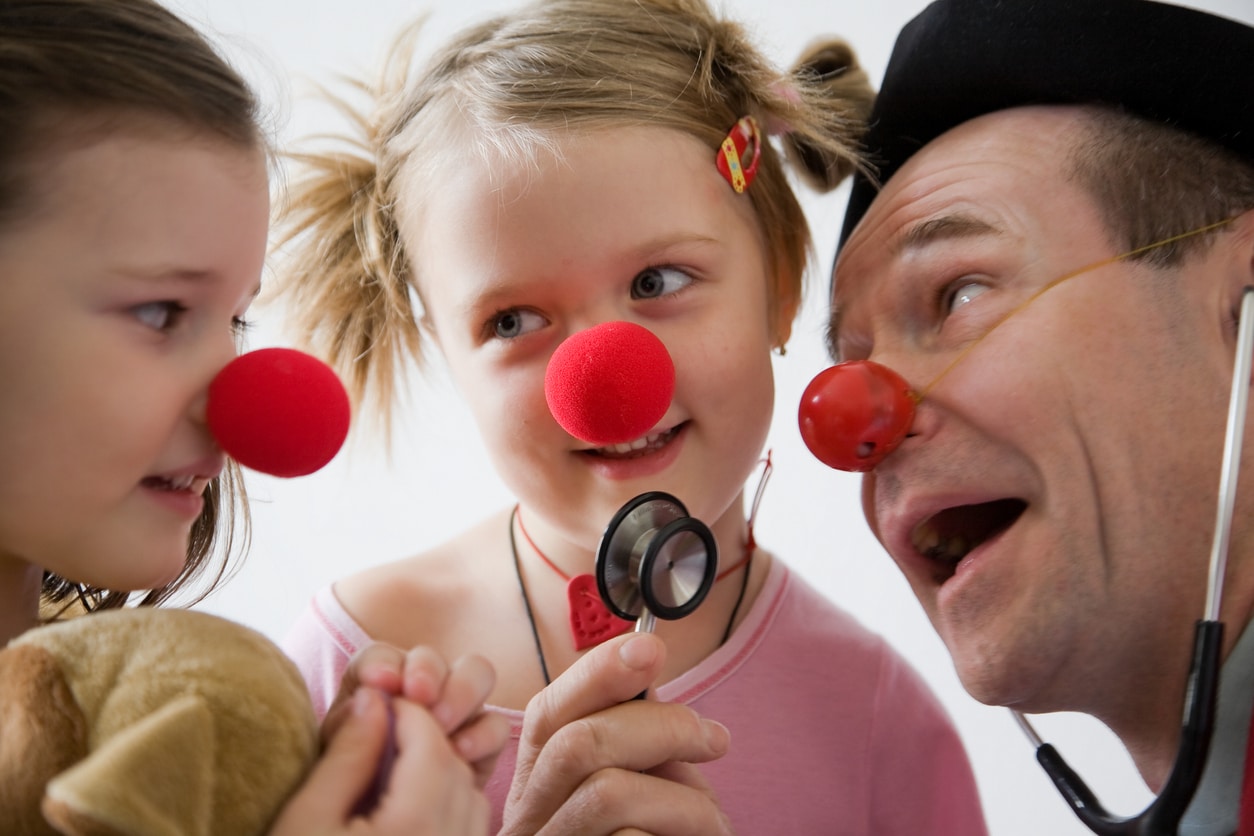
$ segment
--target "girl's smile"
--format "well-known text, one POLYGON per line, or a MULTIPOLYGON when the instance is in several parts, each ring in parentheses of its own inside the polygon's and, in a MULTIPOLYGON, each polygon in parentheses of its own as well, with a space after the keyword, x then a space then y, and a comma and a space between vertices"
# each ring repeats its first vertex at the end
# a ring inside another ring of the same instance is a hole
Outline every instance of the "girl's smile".
POLYGON ((682 452, 688 421, 663 432, 651 433, 630 443, 588 451, 582 451, 578 454, 585 458, 590 469, 602 478, 612 481, 624 481, 644 479, 663 472, 675 462, 682 452))

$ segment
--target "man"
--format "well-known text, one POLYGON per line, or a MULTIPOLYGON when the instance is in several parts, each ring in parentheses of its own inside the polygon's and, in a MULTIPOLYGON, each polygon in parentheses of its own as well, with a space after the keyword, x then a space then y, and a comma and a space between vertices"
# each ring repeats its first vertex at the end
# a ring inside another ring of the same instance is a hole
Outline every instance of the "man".
MULTIPOLYGON (((1241 294, 1254 278, 1254 29, 1233 21, 1147 0, 938 0, 902 30, 887 70, 866 143, 879 176, 854 185, 834 274, 829 348, 837 360, 873 360, 901 374, 920 398, 907 437, 863 481, 864 510, 872 529, 897 563, 950 651, 964 687, 979 700, 1029 713, 1078 710, 1099 718, 1119 736, 1149 787, 1160 790, 1177 753, 1195 623, 1203 616, 1241 294)), ((1207 767, 1180 832, 1227 835, 1236 831, 1254 685, 1254 518, 1254 442, 1246 442, 1219 619, 1225 623, 1218 717, 1207 767)))

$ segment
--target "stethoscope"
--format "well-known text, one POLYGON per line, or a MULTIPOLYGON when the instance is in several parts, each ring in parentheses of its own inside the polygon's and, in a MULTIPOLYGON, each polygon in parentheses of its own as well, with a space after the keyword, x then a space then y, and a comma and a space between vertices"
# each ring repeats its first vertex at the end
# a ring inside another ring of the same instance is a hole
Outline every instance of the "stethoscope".
MULTIPOLYGON (((1200 783, 1214 730, 1223 629, 1219 614, 1247 410, 1254 341, 1254 287, 1246 287, 1240 307, 1236 350, 1219 490, 1215 533, 1210 558, 1204 614, 1195 627, 1194 647, 1185 691, 1185 709, 1177 754, 1162 790, 1151 804, 1138 815, 1124 818, 1111 814, 1051 744, 1043 742, 1023 713, 1012 710, 1013 716, 1035 748, 1038 761, 1082 823, 1099 836, 1175 836, 1200 783)), ((814 455, 835 468, 853 471, 870 470, 900 443, 910 424, 911 399, 905 396, 909 389, 896 373, 870 361, 856 361, 831 367, 815 378, 803 396, 799 417, 803 437, 814 455), (861 392, 864 402, 846 406, 851 391, 861 392), (845 366, 845 373, 831 374, 845 366)))
POLYGON ((636 632, 653 632, 657 619, 676 620, 691 614, 704 600, 713 584, 717 568, 717 546, 711 531, 703 522, 690 516, 681 501, 665 492, 653 491, 636 496, 621 507, 609 522, 598 548, 595 574, 598 590, 607 608, 622 619, 636 622, 636 632))

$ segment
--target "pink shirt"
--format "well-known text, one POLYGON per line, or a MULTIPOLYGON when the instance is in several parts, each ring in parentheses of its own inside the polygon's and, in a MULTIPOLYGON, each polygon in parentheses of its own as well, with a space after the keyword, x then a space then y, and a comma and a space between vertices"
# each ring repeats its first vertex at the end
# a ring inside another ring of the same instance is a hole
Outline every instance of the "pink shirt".
MULTIPOLYGON (((657 699, 685 703, 731 730, 731 750, 724 758, 701 767, 737 832, 746 836, 762 834, 830 834, 834 836, 984 836, 987 832, 970 765, 949 717, 917 673, 877 635, 870 632, 775 560, 760 596, 729 641, 687 673, 657 689, 657 699)), ((329 707, 351 655, 371 640, 343 609, 329 587, 319 592, 283 644, 304 674, 320 715, 329 707)), ((494 806, 493 832, 499 829, 504 802, 514 771, 522 712, 498 709, 510 719, 514 730, 486 790, 494 806)))

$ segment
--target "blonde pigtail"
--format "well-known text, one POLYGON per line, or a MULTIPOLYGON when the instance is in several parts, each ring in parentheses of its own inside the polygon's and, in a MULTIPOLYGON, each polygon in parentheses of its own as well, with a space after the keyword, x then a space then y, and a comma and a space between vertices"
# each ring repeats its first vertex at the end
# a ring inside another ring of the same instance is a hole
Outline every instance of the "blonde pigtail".
POLYGON ((753 44, 745 28, 732 22, 707 19, 706 38, 697 65, 696 86, 716 108, 711 109, 714 148, 735 119, 753 114, 775 141, 764 145, 754 186, 745 192, 753 202, 767 243, 774 286, 767 305, 777 345, 785 344, 801 302, 805 269, 813 256, 808 223, 784 170, 787 162, 809 186, 822 193, 834 188, 853 171, 864 167, 859 144, 875 94, 851 47, 832 37, 812 45, 788 74, 780 72, 753 44))
POLYGON ((813 189, 824 192, 834 189, 855 170, 866 170, 859 151, 860 142, 874 101, 874 91, 852 48, 844 41, 832 38, 820 41, 808 47, 792 70, 790 77, 775 88, 770 123, 782 141, 789 162, 813 189))
POLYGON ((421 339, 409 287, 406 264, 391 200, 377 164, 378 133, 367 119, 340 99, 331 99, 356 125, 362 138, 351 142, 347 149, 317 153, 297 152, 287 156, 301 171, 291 185, 279 218, 276 254, 280 262, 278 296, 285 297, 297 339, 328 361, 345 381, 356 407, 369 400, 382 408, 375 410, 387 431, 406 360, 421 360, 421 339))

